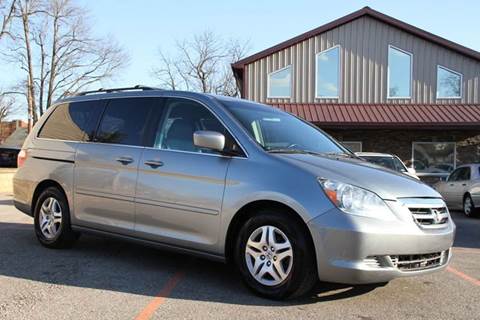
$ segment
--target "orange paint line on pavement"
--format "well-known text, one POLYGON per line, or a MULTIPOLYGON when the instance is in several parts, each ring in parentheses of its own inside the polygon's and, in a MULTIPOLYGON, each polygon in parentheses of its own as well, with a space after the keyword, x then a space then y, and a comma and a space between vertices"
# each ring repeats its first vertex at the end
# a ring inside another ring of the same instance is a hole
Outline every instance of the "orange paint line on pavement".
POLYGON ((454 268, 449 266, 448 268, 447 266, 447 271, 448 271, 469 282, 470 282, 475 285, 480 286, 480 281, 465 274, 460 271, 459 271, 454 268))
POLYGON ((159 293, 137 316, 134 320, 146 320, 150 319, 157 309, 162 305, 179 282, 184 276, 184 272, 180 271, 172 276, 159 293))

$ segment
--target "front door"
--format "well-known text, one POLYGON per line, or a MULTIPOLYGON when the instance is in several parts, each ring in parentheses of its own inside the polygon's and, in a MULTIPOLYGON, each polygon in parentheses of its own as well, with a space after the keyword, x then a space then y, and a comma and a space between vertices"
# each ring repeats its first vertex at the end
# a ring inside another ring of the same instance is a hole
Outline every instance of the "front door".
POLYGON ((198 130, 210 130, 228 134, 218 119, 204 106, 194 101, 180 98, 169 98, 165 101, 164 110, 164 115, 160 121, 158 127, 152 147, 145 149, 139 167, 139 177, 137 186, 136 207, 136 221, 135 230, 140 237, 175 245, 189 247, 200 250, 209 251, 217 244, 221 209, 227 171, 230 159, 210 150, 198 149, 193 142, 193 133, 198 130))
POLYGON ((79 144, 77 150, 75 168, 75 209, 77 224, 106 231, 133 234, 135 212, 134 205, 135 189, 140 161, 144 146, 145 131, 147 127, 147 122, 153 109, 155 100, 151 98, 124 98, 107 101, 105 109, 93 141, 79 144))

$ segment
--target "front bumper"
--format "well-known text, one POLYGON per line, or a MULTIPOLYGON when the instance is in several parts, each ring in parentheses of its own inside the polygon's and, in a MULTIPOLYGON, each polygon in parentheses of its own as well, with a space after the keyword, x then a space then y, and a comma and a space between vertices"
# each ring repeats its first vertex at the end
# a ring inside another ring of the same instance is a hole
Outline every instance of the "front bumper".
POLYGON ((312 220, 308 224, 315 246, 319 279, 323 281, 353 284, 378 283, 387 282, 395 278, 409 276, 422 275, 446 268, 451 257, 451 247, 454 241, 455 229, 454 223, 450 220, 445 228, 432 230, 421 229, 413 220, 389 222, 346 214, 335 208, 312 220), (432 265, 418 264, 419 268, 406 269, 391 261, 409 255, 414 262, 419 257, 432 257, 428 254, 437 254, 442 256, 438 263, 432 265))

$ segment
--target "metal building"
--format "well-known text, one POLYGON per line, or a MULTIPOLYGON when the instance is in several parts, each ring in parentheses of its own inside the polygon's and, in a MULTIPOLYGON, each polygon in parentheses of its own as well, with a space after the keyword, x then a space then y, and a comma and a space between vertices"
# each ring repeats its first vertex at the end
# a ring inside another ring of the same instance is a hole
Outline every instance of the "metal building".
POLYGON ((321 127, 355 151, 370 151, 394 153, 413 165, 425 180, 431 180, 449 174, 458 164, 480 161, 480 53, 425 31, 367 7, 234 63, 232 67, 243 98, 269 104, 295 114, 321 127))

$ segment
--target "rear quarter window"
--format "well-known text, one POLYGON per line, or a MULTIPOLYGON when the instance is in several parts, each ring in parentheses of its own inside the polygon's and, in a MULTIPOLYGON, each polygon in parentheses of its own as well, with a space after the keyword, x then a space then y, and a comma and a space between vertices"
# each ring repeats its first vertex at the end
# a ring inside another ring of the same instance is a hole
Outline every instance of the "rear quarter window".
POLYGON ((102 111, 102 103, 98 101, 86 101, 84 102, 75 102, 58 105, 46 121, 38 135, 39 138, 73 141, 82 141, 91 139, 99 117, 102 111))

